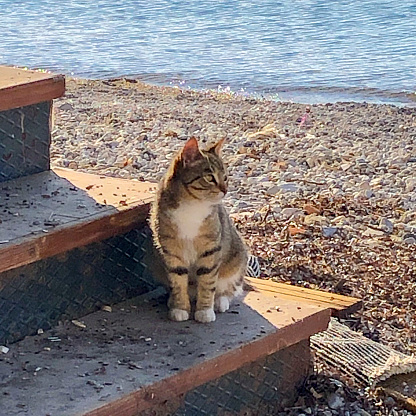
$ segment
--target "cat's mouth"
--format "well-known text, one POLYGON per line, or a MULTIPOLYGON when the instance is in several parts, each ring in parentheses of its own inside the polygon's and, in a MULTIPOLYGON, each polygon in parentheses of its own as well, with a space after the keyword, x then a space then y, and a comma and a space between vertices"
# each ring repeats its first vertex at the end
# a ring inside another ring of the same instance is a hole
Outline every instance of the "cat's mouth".
POLYGON ((211 198, 213 202, 219 202, 224 198, 225 194, 225 192, 221 191, 220 192, 213 194, 211 198))

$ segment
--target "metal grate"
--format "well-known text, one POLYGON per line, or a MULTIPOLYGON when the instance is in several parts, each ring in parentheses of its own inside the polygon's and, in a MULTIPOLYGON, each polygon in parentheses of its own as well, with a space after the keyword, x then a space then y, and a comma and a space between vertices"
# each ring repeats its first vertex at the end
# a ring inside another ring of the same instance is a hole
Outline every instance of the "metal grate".
POLYGON ((297 395, 295 386, 300 387, 308 373, 311 365, 310 358, 309 342, 306 340, 242 367, 224 376, 203 385, 191 391, 186 394, 184 404, 173 415, 178 416, 197 416, 234 415, 257 416, 277 415, 293 403, 297 395))
POLYGON ((44 102, 37 104, 0 112, 0 182, 44 171, 49 168, 50 126, 51 102, 44 102))
POLYGON ((145 228, 138 230, 133 230, 126 234, 80 248, 75 249, 69 252, 22 267, 2 273, 0 283, 0 344, 15 342, 27 335, 34 334, 39 328, 48 329, 63 319, 73 319, 89 313, 106 304, 112 304, 143 293, 156 287, 145 261, 146 254, 151 246, 149 230, 145 228))

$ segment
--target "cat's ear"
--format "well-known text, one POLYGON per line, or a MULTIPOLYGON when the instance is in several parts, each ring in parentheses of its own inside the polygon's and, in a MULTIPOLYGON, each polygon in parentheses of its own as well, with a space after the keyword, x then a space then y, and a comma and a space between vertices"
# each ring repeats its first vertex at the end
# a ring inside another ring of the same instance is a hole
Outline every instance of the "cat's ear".
POLYGON ((225 141, 225 138, 222 139, 218 141, 218 142, 208 149, 208 151, 217 155, 217 156, 221 156, 221 153, 223 145, 225 141))
POLYGON ((203 158, 203 156, 200 151, 199 148, 197 140, 195 137, 191 137, 186 143, 181 153, 181 159, 184 165, 185 166, 193 163, 194 162, 203 158))

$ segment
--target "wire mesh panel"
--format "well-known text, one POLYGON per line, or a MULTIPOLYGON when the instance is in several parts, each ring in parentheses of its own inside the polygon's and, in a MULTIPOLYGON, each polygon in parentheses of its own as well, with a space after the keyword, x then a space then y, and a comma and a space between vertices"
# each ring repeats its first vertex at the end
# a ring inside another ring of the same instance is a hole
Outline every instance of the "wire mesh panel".
POLYGON ((50 126, 51 102, 44 102, 37 104, 0 112, 0 182, 2 182, 23 176, 41 172, 49 169, 50 126))
POLYGON ((126 234, 70 251, 66 253, 2 273, 0 281, 0 344, 11 343, 35 332, 39 329, 48 329, 62 319, 72 319, 89 313, 106 304, 112 304, 151 290, 156 286, 144 260, 148 250, 152 249, 149 231, 146 227, 139 230, 133 230, 126 234))
POLYGON ((338 322, 336 319, 332 318, 329 325, 328 329, 311 337, 311 345, 317 357, 323 362, 338 369, 338 371, 359 384, 364 385, 376 385, 379 381, 387 379, 393 375, 413 372, 416 371, 416 358, 413 356, 408 356, 387 346, 374 341, 338 322))

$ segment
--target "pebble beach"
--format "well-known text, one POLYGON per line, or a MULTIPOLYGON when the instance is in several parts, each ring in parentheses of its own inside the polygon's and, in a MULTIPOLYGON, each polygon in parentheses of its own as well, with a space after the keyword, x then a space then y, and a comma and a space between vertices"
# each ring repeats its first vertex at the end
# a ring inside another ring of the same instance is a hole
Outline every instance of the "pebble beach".
MULTIPOLYGON (((407 354, 416 354, 416 108, 362 103, 304 104, 274 101, 229 92, 203 91, 148 85, 133 79, 101 80, 68 79, 66 96, 55 101, 51 155, 52 165, 98 174, 137 180, 158 182, 173 156, 191 136, 198 137, 201 147, 225 137, 224 158, 229 170, 230 184, 225 203, 252 253, 259 257, 262 273, 260 277, 362 298, 364 309, 345 320, 345 324, 374 340, 407 354)), ((352 416, 373 414, 413 414, 367 395, 359 389, 352 391, 345 385, 345 409, 352 416)), ((314 414, 348 414, 333 412, 325 400, 306 407, 314 414)))

